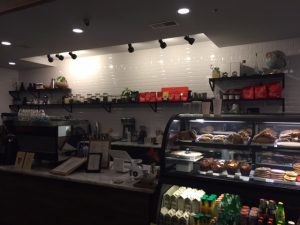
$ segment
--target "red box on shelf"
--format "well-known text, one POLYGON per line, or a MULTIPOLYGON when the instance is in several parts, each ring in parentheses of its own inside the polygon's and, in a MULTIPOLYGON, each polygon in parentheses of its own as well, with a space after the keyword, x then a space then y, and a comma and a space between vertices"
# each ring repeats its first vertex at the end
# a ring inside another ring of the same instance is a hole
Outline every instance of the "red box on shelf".
POLYGON ((156 98, 157 102, 162 102, 163 98, 163 93, 161 92, 157 92, 156 98))
POLYGON ((181 99, 181 93, 180 92, 176 92, 174 93, 175 97, 175 101, 180 101, 181 99))
POLYGON ((150 92, 150 102, 156 102, 156 92, 150 92))
POLYGON ((145 100, 146 93, 139 93, 139 102, 145 102, 146 98, 145 100))
POLYGON ((169 94, 169 99, 167 100, 172 101, 184 101, 185 98, 186 98, 185 102, 187 100, 188 92, 189 91, 188 87, 165 87, 167 88, 162 88, 162 92, 168 92, 169 94), (182 97, 183 96, 184 96, 186 97, 182 97))
POLYGON ((171 101, 175 101, 175 93, 171 92, 169 92, 169 96, 168 100, 171 101))
POLYGON ((181 93, 181 101, 187 101, 188 99, 188 95, 189 97, 188 93, 184 92, 185 93, 181 93))

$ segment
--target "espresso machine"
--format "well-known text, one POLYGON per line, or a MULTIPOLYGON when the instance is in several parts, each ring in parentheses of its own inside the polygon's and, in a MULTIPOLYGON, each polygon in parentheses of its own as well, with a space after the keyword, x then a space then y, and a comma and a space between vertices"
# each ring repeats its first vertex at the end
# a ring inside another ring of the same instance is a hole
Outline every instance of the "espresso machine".
POLYGON ((125 141, 129 141, 130 143, 132 135, 134 132, 135 134, 136 129, 135 131, 135 118, 131 117, 123 117, 122 119, 121 117, 121 122, 123 127, 122 140, 125 141))

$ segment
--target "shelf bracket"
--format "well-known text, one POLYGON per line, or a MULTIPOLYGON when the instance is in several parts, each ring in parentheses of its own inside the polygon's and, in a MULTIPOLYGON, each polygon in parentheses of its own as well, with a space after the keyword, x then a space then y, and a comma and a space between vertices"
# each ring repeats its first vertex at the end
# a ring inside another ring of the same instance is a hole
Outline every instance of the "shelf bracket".
POLYGON ((157 112, 157 102, 150 102, 149 105, 154 112, 157 112))
POLYGON ((36 98, 40 98, 40 92, 34 93, 36 92, 30 91, 28 91, 32 96, 36 98))
POLYGON ((214 91, 215 87, 215 81, 214 81, 210 79, 209 80, 209 84, 211 88, 212 91, 214 91))
POLYGON ((104 102, 103 107, 105 110, 105 111, 110 113, 111 111, 112 106, 111 103, 105 103, 104 102))
POLYGON ((9 91, 10 96, 13 97, 14 100, 16 100, 20 98, 20 96, 19 92, 15 91, 9 91))
POLYGON ((67 112, 72 113, 73 111, 73 104, 62 104, 63 107, 67 112))
POLYGON ((14 105, 9 105, 10 110, 14 112, 18 112, 20 108, 20 106, 14 105))
POLYGON ((282 81, 282 87, 284 90, 285 86, 285 76, 283 74, 282 81))

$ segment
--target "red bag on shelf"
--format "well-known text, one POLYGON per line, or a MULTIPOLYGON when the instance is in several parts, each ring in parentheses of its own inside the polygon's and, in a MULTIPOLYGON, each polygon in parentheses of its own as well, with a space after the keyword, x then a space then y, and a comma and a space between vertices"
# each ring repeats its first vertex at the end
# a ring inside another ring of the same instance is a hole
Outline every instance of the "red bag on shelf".
POLYGON ((146 93, 139 93, 139 102, 145 102, 145 99, 146 93))
POLYGON ((282 86, 280 82, 273 82, 275 83, 270 83, 268 86, 268 98, 281 98, 282 94, 282 86))
POLYGON ((259 84, 261 85, 256 85, 255 88, 255 99, 266 99, 268 96, 267 86, 264 84, 259 84))
POLYGON ((241 95, 242 99, 244 99, 249 100, 254 99, 254 87, 250 86, 248 87, 246 87, 242 89, 242 97, 241 95))

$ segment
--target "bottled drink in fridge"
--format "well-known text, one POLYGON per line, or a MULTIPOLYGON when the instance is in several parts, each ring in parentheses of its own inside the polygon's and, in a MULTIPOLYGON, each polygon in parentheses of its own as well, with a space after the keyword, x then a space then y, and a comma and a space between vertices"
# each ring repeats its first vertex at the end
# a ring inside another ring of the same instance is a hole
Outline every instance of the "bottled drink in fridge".
POLYGON ((278 202, 278 205, 276 215, 276 221, 277 225, 279 223, 285 224, 285 214, 284 207, 282 202, 278 202))

